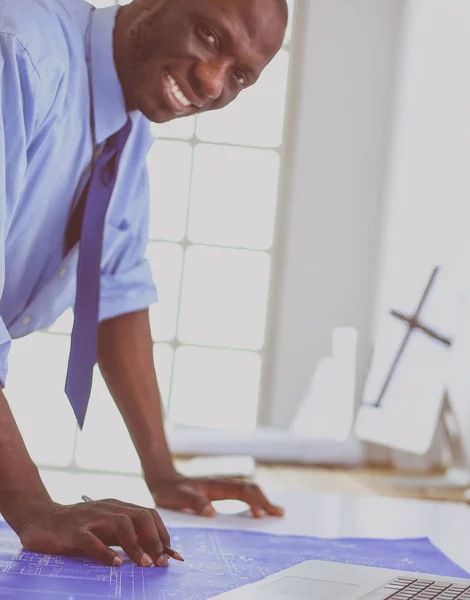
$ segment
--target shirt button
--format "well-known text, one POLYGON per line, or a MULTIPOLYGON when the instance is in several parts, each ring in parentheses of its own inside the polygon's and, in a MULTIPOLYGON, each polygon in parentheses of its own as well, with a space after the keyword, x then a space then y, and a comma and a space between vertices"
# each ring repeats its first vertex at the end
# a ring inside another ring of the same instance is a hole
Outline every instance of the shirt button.
POLYGON ((60 269, 59 274, 58 272, 59 277, 63 277, 66 273, 66 268, 64 267, 60 269))
POLYGON ((30 323, 31 322, 31 318, 30 316, 26 316, 22 319, 22 323, 26 325, 30 323))

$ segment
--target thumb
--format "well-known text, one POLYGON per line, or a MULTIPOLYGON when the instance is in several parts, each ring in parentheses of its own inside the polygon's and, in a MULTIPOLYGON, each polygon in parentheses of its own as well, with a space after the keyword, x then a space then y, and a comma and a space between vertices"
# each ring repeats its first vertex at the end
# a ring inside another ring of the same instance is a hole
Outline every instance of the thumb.
POLYGON ((207 496, 203 492, 195 490, 191 488, 187 488, 181 491, 181 502, 185 508, 189 508, 198 515, 208 517, 215 517, 216 512, 207 496))

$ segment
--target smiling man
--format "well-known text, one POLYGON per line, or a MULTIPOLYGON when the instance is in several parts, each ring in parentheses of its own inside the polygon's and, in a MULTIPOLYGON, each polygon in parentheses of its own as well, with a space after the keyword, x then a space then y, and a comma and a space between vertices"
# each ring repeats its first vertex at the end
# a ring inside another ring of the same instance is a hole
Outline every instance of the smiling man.
MULTIPOLYGON (((255 516, 282 514, 256 486, 225 481, 185 478, 175 470, 164 434, 161 401, 153 360, 148 308, 157 298, 146 255, 149 206, 146 155, 151 145, 150 122, 161 122, 226 106, 255 81, 282 45, 287 19, 286 0, 135 0, 126 6, 95 9, 81 0, 0 0, 0 384, 5 387, 10 341, 51 325, 67 307, 76 307, 65 390, 81 427, 84 421, 90 393, 93 366, 97 362, 125 422, 140 458, 146 482, 158 506, 191 510, 206 517, 215 514, 210 501, 232 498, 248 502, 255 516)), ((119 555, 108 546, 119 545, 138 565, 167 565, 164 549, 171 541, 157 512, 111 499, 62 507, 51 499, 24 445, 4 394, 0 391, 0 511, 28 549, 54 553, 83 552, 106 564, 122 564, 119 555)), ((47 411, 47 390, 37 390, 24 402, 41 402, 47 411)))

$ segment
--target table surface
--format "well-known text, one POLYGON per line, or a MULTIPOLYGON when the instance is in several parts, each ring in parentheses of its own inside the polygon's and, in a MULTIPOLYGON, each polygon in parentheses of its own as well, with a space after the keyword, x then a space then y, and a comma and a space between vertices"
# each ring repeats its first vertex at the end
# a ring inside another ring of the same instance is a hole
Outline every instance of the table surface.
MULTIPOLYGON (((411 483, 419 473, 400 473, 390 468, 366 467, 345 469, 345 468, 282 465, 258 465, 256 471, 256 480, 261 486, 283 491, 315 491, 333 493, 342 493, 366 496, 374 495, 435 500, 442 500, 462 502, 466 501, 463 489, 439 487, 434 485, 414 489, 411 483), (395 486, 390 481, 397 476, 409 482, 409 485, 395 486)), ((444 474, 435 472, 431 478, 439 479, 444 474)), ((181 461, 183 465, 187 461, 181 461)))
MULTIPOLYGON (((208 519, 162 510, 161 514, 167 526, 239 528, 274 533, 308 535, 326 537, 366 537, 381 538, 428 537, 455 562, 470 572, 470 507, 463 503, 402 498, 394 498, 362 493, 326 493, 308 489, 289 491, 278 489, 267 481, 261 481, 272 500, 285 507, 286 515, 283 519, 269 518, 258 520, 253 519, 244 512, 237 514, 222 514, 213 519, 208 519)), ((81 473, 69 473, 41 470, 44 481, 56 501, 64 503, 74 503, 80 500, 82 493, 96 499, 113 497, 146 506, 152 505, 152 499, 142 479, 138 477, 81 473)), ((221 505, 222 510, 226 510, 226 505, 221 505)), ((241 511, 238 504, 236 510, 241 511)))

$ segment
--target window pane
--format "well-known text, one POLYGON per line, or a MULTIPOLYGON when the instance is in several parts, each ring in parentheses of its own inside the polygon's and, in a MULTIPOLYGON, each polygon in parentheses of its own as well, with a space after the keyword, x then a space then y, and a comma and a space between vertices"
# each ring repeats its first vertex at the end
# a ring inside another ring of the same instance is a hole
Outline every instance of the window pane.
POLYGON ((282 49, 267 67, 256 84, 242 93, 234 102, 220 111, 208 112, 197 117, 197 135, 202 141, 207 141, 256 146, 276 147, 281 144, 282 139, 288 65, 289 60, 288 53, 282 49))
POLYGON ((294 14, 295 7, 294 4, 294 0, 287 0, 287 2, 289 10, 289 19, 285 37, 284 40, 284 44, 290 43, 292 35, 292 30, 294 14))
POLYGON ((73 326, 74 314, 72 308, 69 308, 58 318, 54 324, 47 329, 47 331, 58 333, 71 334, 73 326))
POLYGON ((232 430, 248 430, 255 427, 257 414, 261 361, 257 354, 248 352, 187 347, 181 347, 176 351, 175 364, 170 410, 170 420, 190 425, 232 430))
POLYGON ((191 246, 187 251, 184 269, 181 314, 177 337, 184 343, 250 349, 259 349, 263 346, 270 267, 270 257, 265 253, 240 250, 191 246))
POLYGON ((193 179, 191 197, 188 236, 192 242, 241 247, 256 249, 267 249, 272 246, 278 185, 279 157, 276 151, 199 144, 195 151, 193 179))
POLYGON ((141 469, 139 460, 123 420, 110 395, 106 385, 98 369, 96 367, 94 375, 92 392, 83 431, 78 434, 76 458, 77 465, 82 468, 139 473, 141 469))
POLYGON ((69 337, 55 336, 45 333, 36 333, 24 338, 13 341, 9 362, 9 373, 5 392, 29 451, 34 461, 42 465, 67 466, 72 463, 76 426, 76 421, 64 390, 69 351, 69 337))
POLYGON ((151 215, 149 232, 150 238, 179 241, 184 237, 186 228, 188 198, 191 172, 192 152, 190 144, 182 142, 156 141, 150 151, 147 162, 149 171, 151 215))
POLYGON ((151 126, 153 134, 158 138, 170 138, 189 139, 194 136, 195 122, 195 116, 178 118, 166 123, 158 124, 155 123, 151 126))
MULTIPOLYGON (((128 473, 137 473, 141 472, 140 462, 124 422, 116 406, 98 369, 95 372, 91 399, 83 431, 79 433, 76 458, 78 466, 91 469, 130 472, 128 473)), ((156 369, 164 404, 167 404, 168 393, 170 382, 173 357, 173 349, 164 344, 155 346, 154 356, 156 369)))
POLYGON ((181 275, 183 259, 183 249, 179 244, 151 242, 148 247, 147 256, 151 265, 154 279, 158 293, 159 301, 150 307, 150 317, 153 340, 158 341, 168 341, 174 339, 176 334, 176 324, 181 281, 181 275))

